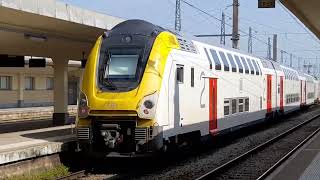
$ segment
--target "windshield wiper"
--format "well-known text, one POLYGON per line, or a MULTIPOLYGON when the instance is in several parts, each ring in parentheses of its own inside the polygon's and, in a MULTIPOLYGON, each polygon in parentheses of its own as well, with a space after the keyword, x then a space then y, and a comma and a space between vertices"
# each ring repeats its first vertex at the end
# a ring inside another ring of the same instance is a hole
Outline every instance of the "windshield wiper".
POLYGON ((105 68, 103 81, 104 83, 107 82, 107 85, 106 86, 113 88, 115 90, 118 88, 113 84, 109 78, 109 70, 111 58, 109 54, 109 61, 107 61, 107 64, 105 68))

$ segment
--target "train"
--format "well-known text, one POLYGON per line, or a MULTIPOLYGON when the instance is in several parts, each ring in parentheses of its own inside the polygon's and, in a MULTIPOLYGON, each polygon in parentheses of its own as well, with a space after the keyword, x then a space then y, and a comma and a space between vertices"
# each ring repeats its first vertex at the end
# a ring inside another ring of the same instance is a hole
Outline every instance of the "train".
POLYGON ((213 137, 223 134, 292 112, 309 106, 319 101, 319 81, 310 75, 301 72, 273 61, 252 55, 238 50, 200 42, 142 20, 128 20, 120 23, 100 36, 93 47, 87 59, 82 79, 82 84, 78 102, 78 111, 76 126, 78 149, 91 154, 102 154, 106 156, 130 156, 147 154, 151 152, 166 151, 169 147, 178 146, 207 137, 213 137))

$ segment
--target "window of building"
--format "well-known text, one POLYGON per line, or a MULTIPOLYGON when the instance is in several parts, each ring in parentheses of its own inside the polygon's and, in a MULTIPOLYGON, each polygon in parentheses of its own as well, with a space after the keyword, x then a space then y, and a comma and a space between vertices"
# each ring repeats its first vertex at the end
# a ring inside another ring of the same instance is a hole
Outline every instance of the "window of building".
POLYGON ((231 64, 232 70, 232 72, 237 72, 237 68, 236 63, 234 59, 230 53, 227 53, 228 58, 231 64))
POLYGON ((34 90, 35 86, 34 77, 25 77, 25 90, 34 90))
POLYGON ((177 65, 177 80, 179 83, 183 83, 184 81, 184 69, 183 65, 177 65))
POLYGON ((224 102, 224 115, 229 115, 230 113, 230 100, 229 99, 225 99, 224 102))
POLYGON ((53 90, 54 79, 51 77, 47 77, 46 82, 46 89, 49 90, 53 90))
POLYGON ((241 73, 243 73, 243 66, 241 62, 240 61, 239 57, 235 55, 234 57, 236 61, 237 65, 238 64, 240 74, 241 73))
POLYGON ((215 69, 217 70, 221 70, 221 64, 220 60, 216 51, 212 49, 210 49, 211 54, 215 63, 215 69))
POLYGON ((249 74, 249 68, 244 58, 242 56, 241 59, 242 63, 244 66, 246 75, 247 74, 249 74))
POLYGON ((251 74, 254 74, 254 69, 252 64, 251 63, 250 59, 248 58, 246 58, 247 64, 249 65, 251 72, 251 74))
POLYGON ((238 104, 239 112, 243 112, 244 110, 244 99, 243 98, 239 98, 238 100, 238 104))
POLYGON ((210 58, 209 54, 206 48, 204 48, 206 55, 210 65, 210 69, 212 69, 212 62, 210 58))
POLYGON ((229 64, 227 59, 224 53, 225 52, 219 51, 219 54, 223 62, 224 66, 224 71, 229 71, 229 64))
POLYGON ((249 98, 245 98, 245 111, 249 111, 249 98))
POLYGON ((0 76, 0 90, 10 90, 11 88, 12 80, 11 76, 0 76))
POLYGON ((236 107, 237 108, 236 102, 238 101, 236 99, 232 99, 231 103, 232 101, 231 105, 232 109, 232 114, 235 114, 237 111, 236 107))
POLYGON ((191 70, 191 87, 194 87, 194 67, 192 67, 191 70))

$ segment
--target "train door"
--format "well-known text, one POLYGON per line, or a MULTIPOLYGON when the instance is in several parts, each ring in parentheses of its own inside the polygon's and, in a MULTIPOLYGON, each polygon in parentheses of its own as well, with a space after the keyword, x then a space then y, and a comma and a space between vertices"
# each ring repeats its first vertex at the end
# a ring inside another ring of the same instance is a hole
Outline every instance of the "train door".
POLYGON ((300 86, 301 96, 300 104, 303 105, 306 103, 306 85, 305 81, 301 80, 300 82, 300 86))
POLYGON ((209 78, 209 130, 210 134, 214 135, 217 134, 218 131, 217 126, 217 84, 217 78, 209 78))
POLYGON ((268 73, 267 78, 267 113, 273 112, 272 111, 272 75, 269 75, 268 73))
POLYGON ((176 76, 175 80, 174 95, 173 94, 174 102, 174 129, 176 130, 183 126, 183 118, 184 120, 183 113, 183 109, 182 105, 184 104, 184 99, 181 97, 186 97, 182 94, 184 94, 184 80, 184 73, 185 69, 184 65, 180 64, 175 64, 175 72, 176 76))
POLYGON ((280 112, 284 112, 284 108, 283 103, 284 105, 283 98, 283 94, 284 86, 283 88, 284 83, 283 79, 285 78, 282 76, 280 76, 280 112))

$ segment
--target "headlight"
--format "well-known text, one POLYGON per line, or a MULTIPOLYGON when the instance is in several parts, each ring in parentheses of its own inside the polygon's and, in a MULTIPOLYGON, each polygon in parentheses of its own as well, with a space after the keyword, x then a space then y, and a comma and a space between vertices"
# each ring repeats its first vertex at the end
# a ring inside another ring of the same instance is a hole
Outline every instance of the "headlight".
POLYGON ((88 117, 88 116, 90 109, 88 106, 88 100, 86 95, 82 92, 81 91, 79 96, 78 111, 78 117, 80 118, 84 118, 88 117))
POLYGON ((146 96, 140 101, 138 109, 138 116, 141 118, 146 119, 150 119, 154 118, 154 116, 156 112, 156 106, 158 98, 158 93, 154 92, 156 93, 151 94, 146 96))

